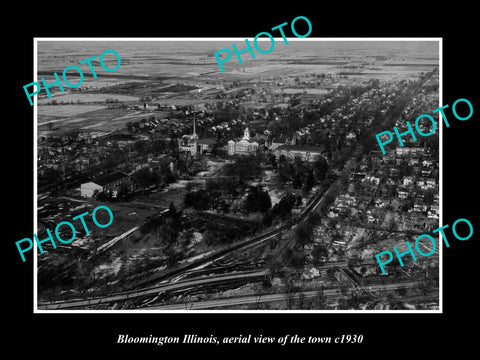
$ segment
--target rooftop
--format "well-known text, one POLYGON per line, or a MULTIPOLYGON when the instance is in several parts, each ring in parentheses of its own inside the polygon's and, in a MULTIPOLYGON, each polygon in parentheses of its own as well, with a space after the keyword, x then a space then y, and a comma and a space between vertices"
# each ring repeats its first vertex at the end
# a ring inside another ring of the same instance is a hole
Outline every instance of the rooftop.
POLYGON ((322 146, 317 146, 297 145, 282 145, 277 148, 277 150, 297 151, 314 152, 316 152, 321 153, 325 151, 325 148, 322 146))
POLYGON ((99 185, 103 186, 113 182, 124 178, 128 176, 127 174, 119 171, 115 171, 115 172, 110 173, 99 177, 93 180, 93 182, 99 185))

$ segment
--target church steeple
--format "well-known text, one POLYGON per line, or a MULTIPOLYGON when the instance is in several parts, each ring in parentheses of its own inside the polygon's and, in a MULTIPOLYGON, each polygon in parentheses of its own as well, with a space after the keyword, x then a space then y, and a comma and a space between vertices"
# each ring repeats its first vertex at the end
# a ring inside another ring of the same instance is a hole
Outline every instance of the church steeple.
POLYGON ((196 133, 196 127, 195 116, 195 112, 193 112, 194 116, 193 121, 193 133, 191 137, 193 139, 198 139, 198 137, 196 133))
POLYGON ((195 119, 195 113, 194 111, 193 126, 193 135, 196 135, 195 119))
POLYGON ((248 125, 244 131, 243 139, 248 141, 249 139, 250 141, 250 135, 248 127, 248 125))

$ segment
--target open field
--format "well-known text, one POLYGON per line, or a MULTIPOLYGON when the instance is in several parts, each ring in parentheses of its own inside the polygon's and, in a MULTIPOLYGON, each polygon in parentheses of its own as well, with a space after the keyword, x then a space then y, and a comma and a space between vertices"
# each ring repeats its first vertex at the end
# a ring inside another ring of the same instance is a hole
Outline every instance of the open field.
POLYGON ((184 197, 186 193, 184 181, 180 181, 165 188, 165 189, 153 192, 148 195, 139 196, 135 198, 132 202, 141 204, 150 205, 167 209, 172 202, 176 208, 179 209, 183 208, 183 203, 184 197))
POLYGON ((306 89, 300 88, 286 88, 282 89, 277 89, 272 92, 275 93, 296 94, 300 94, 305 92, 310 95, 323 95, 328 93, 329 91, 326 89, 318 89, 304 88, 306 89))
POLYGON ((335 72, 338 68, 338 65, 310 64, 285 64, 276 62, 274 63, 269 63, 266 61, 258 61, 254 60, 244 64, 245 66, 237 64, 234 65, 234 69, 227 72, 230 74, 264 76, 276 76, 284 74, 290 76, 313 72, 326 74, 335 72), (244 68, 246 72, 242 72, 244 68))
POLYGON ((148 112, 127 110, 125 109, 108 109, 103 106, 83 105, 59 105, 57 106, 44 106, 38 107, 39 111, 38 122, 40 131, 46 131, 48 128, 48 123, 53 123, 53 127, 51 133, 60 133, 76 130, 94 130, 106 132, 114 131, 125 127, 126 123, 130 121, 135 121, 153 115, 148 112), (63 117, 54 112, 55 108, 59 111, 63 111, 63 117), (45 111, 42 115, 40 111, 43 107, 52 112, 45 111), (51 118, 57 114, 58 118, 51 118), (85 110, 80 112, 81 108, 85 110))
MULTIPOLYGON (((47 225, 56 224, 64 220, 70 221, 70 218, 88 210, 91 215, 93 209, 100 205, 106 205, 111 209, 114 219, 111 225, 104 229, 94 226, 89 214, 85 219, 90 224, 89 228, 93 237, 98 238, 102 235, 117 236, 135 226, 142 223, 146 217, 152 215, 155 211, 142 207, 138 207, 132 204, 126 203, 100 203, 93 199, 74 201, 67 199, 60 199, 50 199, 39 206, 39 220, 46 223, 47 225)), ((100 223, 107 223, 109 218, 105 211, 99 211, 96 216, 100 223)), ((79 221, 71 223, 75 225, 80 238, 85 232, 81 224, 79 221)), ((72 244, 77 246, 77 239, 72 244)))
MULTIPOLYGON (((105 108, 105 106, 101 105, 55 105, 50 106, 38 106, 37 111, 39 116, 38 121, 39 125, 50 121, 42 119, 43 116, 55 117, 60 118, 66 118, 77 115, 86 113, 91 112, 105 108)), ((63 121, 65 119, 59 119, 59 121, 63 121)))
MULTIPOLYGON (((138 101, 139 97, 120 94, 96 93, 95 94, 89 93, 73 93, 71 94, 56 94, 50 98, 46 98, 38 99, 38 104, 44 105, 51 103, 54 99, 59 103, 63 102, 68 103, 75 102, 73 103, 81 102, 85 103, 94 102, 104 102, 108 99, 116 99, 120 102, 127 102, 138 101)), ((78 106, 75 103, 74 106, 78 106)))
MULTIPOLYGON (((158 97, 158 96, 170 93, 184 93, 198 88, 196 86, 173 83, 167 83, 163 81, 153 80, 155 81, 149 81, 135 81, 107 87, 94 91, 93 98, 96 95, 102 96, 104 92, 111 95, 106 96, 104 100, 108 98, 115 98, 125 96, 127 99, 133 97, 129 95, 134 95, 134 100, 138 100, 138 96, 148 96, 154 98, 158 97)), ((128 100, 119 100, 122 101, 130 101, 128 100)))

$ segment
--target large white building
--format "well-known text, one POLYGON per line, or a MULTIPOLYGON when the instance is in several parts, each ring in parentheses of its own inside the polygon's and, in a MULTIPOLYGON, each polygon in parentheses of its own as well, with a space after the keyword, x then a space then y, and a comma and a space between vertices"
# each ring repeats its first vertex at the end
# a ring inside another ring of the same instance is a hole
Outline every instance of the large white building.
POLYGON ((103 192, 103 186, 100 185, 94 182, 86 182, 88 183, 83 183, 80 188, 82 197, 93 197, 93 196, 96 190, 98 192, 103 192))
POLYGON ((228 141, 228 155, 248 155, 255 154, 258 150, 260 144, 256 141, 250 137, 250 133, 248 127, 244 130, 244 134, 241 140, 237 141, 231 140, 228 141))
POLYGON ((288 159, 292 160, 296 157, 308 162, 313 162, 324 155, 325 148, 317 146, 293 145, 281 145, 275 149, 275 155, 277 160, 283 155, 288 159))

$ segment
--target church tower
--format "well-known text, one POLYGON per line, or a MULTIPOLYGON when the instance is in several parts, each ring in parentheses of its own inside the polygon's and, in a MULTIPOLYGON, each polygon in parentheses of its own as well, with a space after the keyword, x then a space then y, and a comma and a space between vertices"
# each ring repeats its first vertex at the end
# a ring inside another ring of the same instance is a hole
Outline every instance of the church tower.
POLYGON ((193 134, 191 136, 192 139, 198 139, 198 135, 196 133, 196 125, 195 118, 195 114, 194 112, 193 125, 193 134))
POLYGON ((245 140, 249 141, 250 139, 250 135, 248 127, 248 125, 244 131, 243 140, 245 140))

